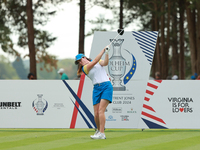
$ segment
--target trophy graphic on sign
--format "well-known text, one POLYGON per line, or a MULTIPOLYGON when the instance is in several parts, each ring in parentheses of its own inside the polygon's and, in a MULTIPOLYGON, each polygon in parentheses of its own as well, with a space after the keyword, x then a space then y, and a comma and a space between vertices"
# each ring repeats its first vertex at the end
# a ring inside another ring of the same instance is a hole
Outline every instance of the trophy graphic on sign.
POLYGON ((32 104, 33 109, 36 111, 37 115, 44 115, 44 113, 46 110, 48 106, 48 102, 45 100, 43 100, 42 96, 44 95, 42 94, 37 94, 38 98, 39 99, 34 100, 32 104))
POLYGON ((126 69, 126 62, 124 58, 122 57, 121 52, 121 47, 124 40, 125 39, 118 39, 116 40, 115 38, 114 42, 111 38, 110 41, 113 41, 112 44, 113 50, 113 54, 109 60, 108 69, 110 76, 114 79, 112 80, 113 84, 113 90, 116 91, 125 91, 126 89, 126 87, 121 84, 122 80, 120 78, 124 76, 126 69))

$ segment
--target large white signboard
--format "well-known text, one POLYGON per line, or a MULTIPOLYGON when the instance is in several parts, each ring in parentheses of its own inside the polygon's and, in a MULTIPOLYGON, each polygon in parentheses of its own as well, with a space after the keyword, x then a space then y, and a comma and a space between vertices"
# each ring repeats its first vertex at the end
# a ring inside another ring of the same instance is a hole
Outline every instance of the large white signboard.
POLYGON ((200 112, 198 107, 200 106, 200 92, 199 94, 200 81, 198 80, 158 80, 160 81, 149 80, 146 92, 144 99, 143 109, 141 113, 141 117, 142 119, 140 123, 140 127, 142 126, 145 128, 200 128, 200 122, 199 120, 200 112), (145 121, 145 125, 143 124, 145 121))
POLYGON ((137 128, 141 110, 142 109, 143 99, 145 92, 153 58, 157 37, 158 32, 153 32, 124 32, 124 34, 117 37, 117 39, 113 39, 118 34, 115 32, 95 32, 91 50, 90 58, 94 59, 105 46, 112 42, 110 47, 111 49, 109 53, 109 63, 107 67, 105 67, 106 70, 113 86, 113 103, 108 106, 106 114, 106 128, 137 128))
MULTIPOLYGON (((71 118, 74 106, 70 99, 75 101, 73 97, 62 81, 53 81, 47 80, 43 81, 39 80, 35 81, 15 80, 0 80, 0 96, 1 94, 0 103, 0 112, 1 120, 0 127, 3 128, 64 128, 69 127, 71 122, 71 118)), ((73 80, 75 81, 68 81, 73 89, 77 91, 79 81, 73 80)))
MULTIPOLYGON (((54 81, 50 80, 27 81, 23 80, 18 81, 14 80, 0 80, 0 91, 1 95, 0 102, 0 113, 1 119, 0 128, 95 128, 93 117, 92 94, 92 87, 91 82, 84 79, 84 77, 80 80, 70 80, 62 81, 58 80, 54 81), (76 101, 78 105, 74 105, 76 101)), ((143 81, 131 81, 133 86, 134 85, 132 94, 121 95, 113 95, 113 103, 109 105, 105 113, 106 115, 106 128, 193 128, 200 129, 200 123, 199 119, 200 113, 199 107, 200 103, 200 95, 198 91, 200 85, 200 81, 182 80, 147 80, 147 86, 144 91, 139 90, 145 88, 139 85, 144 85, 143 81)))
MULTIPOLYGON (((200 81, 172 80, 148 80, 155 48, 157 36, 157 32, 124 32, 124 34, 117 39, 113 41, 109 54, 110 60, 106 70, 114 88, 113 95, 113 103, 109 104, 105 112, 106 118, 106 128, 200 128, 200 122, 198 118, 200 114, 198 107, 200 104, 200 94, 198 93, 200 81)), ((80 80, 4 80, 0 80, 0 113, 1 119, 0 128, 97 128, 94 121, 92 101, 92 94, 93 86, 91 81, 83 74, 80 80)), ((95 32, 91 51, 90 58, 94 59, 104 47, 110 43, 116 35, 116 32, 95 32)))

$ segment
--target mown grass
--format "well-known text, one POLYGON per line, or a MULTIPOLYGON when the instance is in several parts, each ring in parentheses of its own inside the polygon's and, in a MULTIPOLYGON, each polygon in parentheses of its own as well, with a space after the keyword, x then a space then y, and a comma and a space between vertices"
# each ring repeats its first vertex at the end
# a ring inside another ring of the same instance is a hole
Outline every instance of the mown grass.
POLYGON ((147 129, 143 131, 140 129, 106 129, 105 133, 106 133, 107 140, 94 140, 90 138, 90 135, 94 134, 94 129, 0 129, 0 149, 19 150, 72 150, 94 150, 92 149, 101 150, 99 149, 107 150, 127 150, 125 149, 134 150, 177 150, 175 149, 184 150, 195 150, 200 149, 200 130, 178 129, 163 129, 165 130, 157 129, 147 129))

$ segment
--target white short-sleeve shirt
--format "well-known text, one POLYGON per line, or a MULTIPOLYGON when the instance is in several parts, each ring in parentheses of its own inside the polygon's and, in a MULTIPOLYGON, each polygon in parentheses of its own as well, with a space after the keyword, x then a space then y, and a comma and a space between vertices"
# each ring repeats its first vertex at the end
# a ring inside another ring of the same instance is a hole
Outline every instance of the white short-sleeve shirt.
POLYGON ((100 65, 100 62, 101 60, 95 65, 94 66, 89 72, 87 69, 87 65, 83 66, 82 71, 83 69, 83 71, 92 81, 93 85, 96 84, 108 81, 110 81, 108 76, 103 66, 100 65))

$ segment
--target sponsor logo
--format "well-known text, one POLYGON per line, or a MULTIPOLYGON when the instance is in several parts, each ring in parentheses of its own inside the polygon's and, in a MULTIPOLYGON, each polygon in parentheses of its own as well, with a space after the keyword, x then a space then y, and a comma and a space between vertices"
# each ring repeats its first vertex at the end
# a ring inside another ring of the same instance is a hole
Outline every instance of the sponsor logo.
POLYGON ((55 108, 59 109, 64 108, 64 104, 62 103, 54 103, 53 108, 55 108))
POLYGON ((121 121, 129 121, 129 116, 127 115, 121 115, 120 118, 121 116, 121 121))
POLYGON ((116 118, 115 120, 111 114, 110 116, 109 114, 108 119, 105 120, 107 121, 116 121, 116 118))
POLYGON ((122 107, 115 107, 113 108, 112 109, 112 113, 122 113, 122 107))
POLYGON ((132 110, 128 110, 127 113, 138 113, 132 109, 134 108, 132 108, 130 109, 132 110))
POLYGON ((0 102, 0 109, 16 109, 20 107, 21 107, 21 102, 0 102))
POLYGON ((44 115, 44 113, 48 107, 48 102, 44 99, 42 98, 43 94, 38 94, 37 96, 39 97, 32 102, 32 106, 35 111, 37 115, 44 115))
POLYGON ((171 97, 169 98, 168 96, 168 100, 172 105, 172 112, 175 113, 192 113, 193 111, 193 109, 190 105, 194 102, 192 98, 186 97, 171 97))

